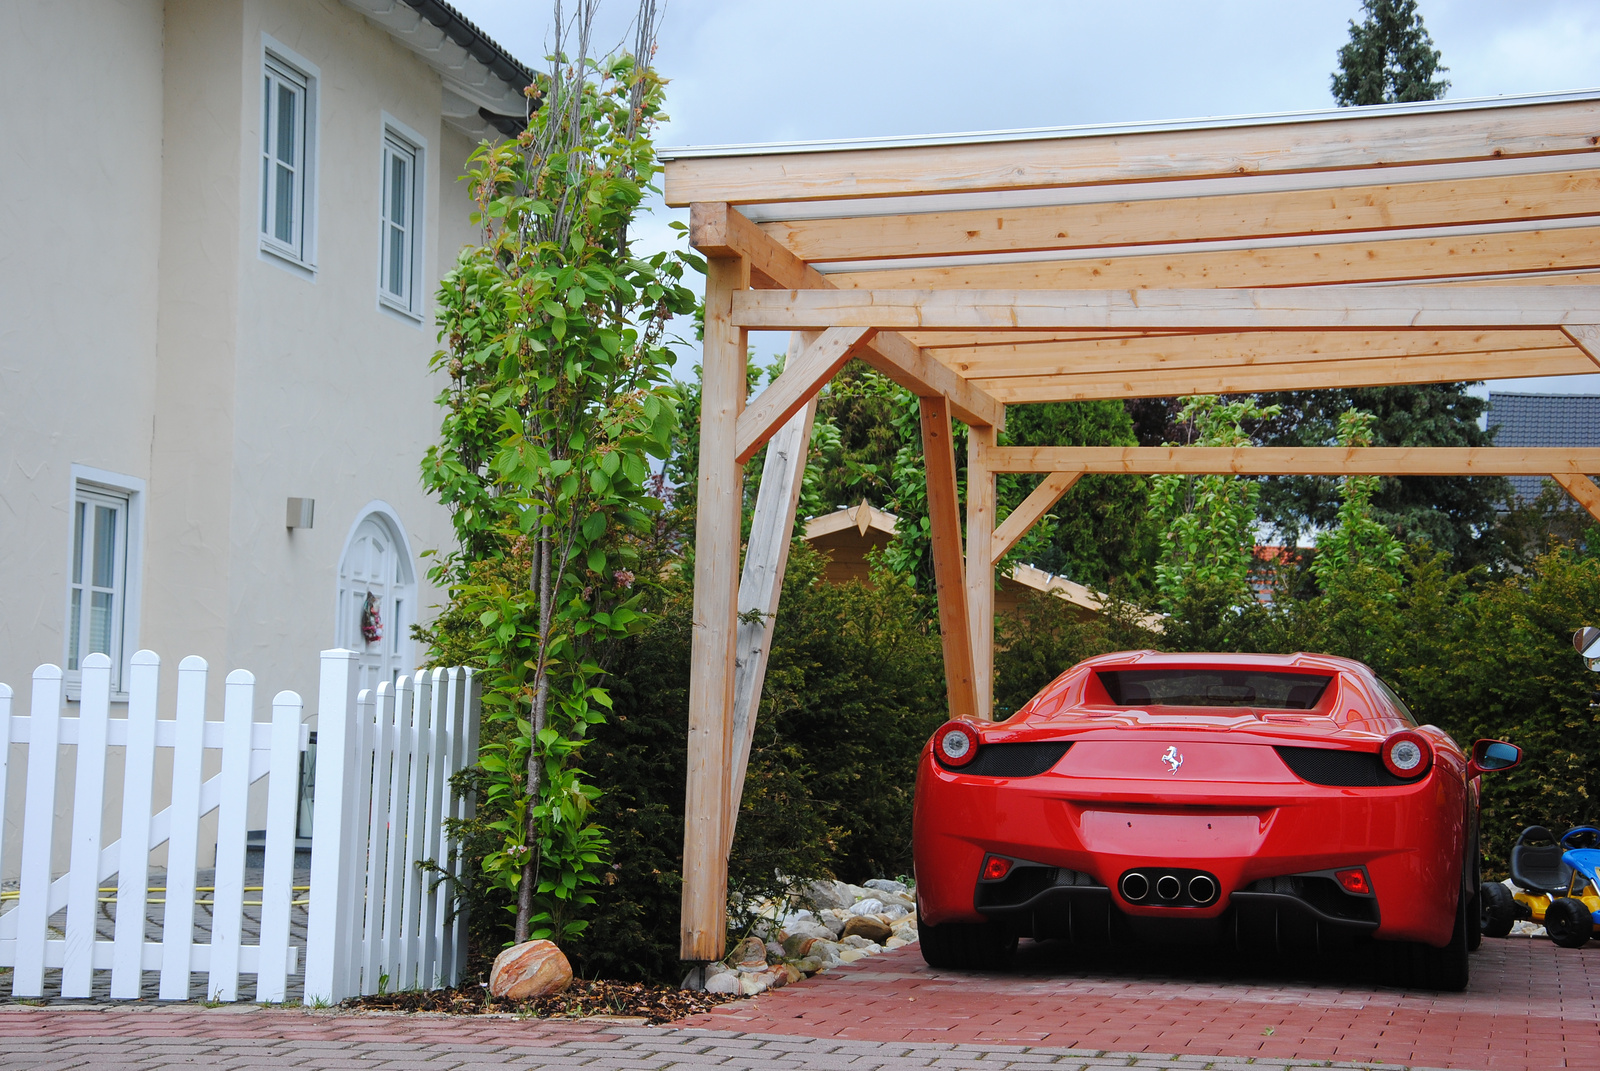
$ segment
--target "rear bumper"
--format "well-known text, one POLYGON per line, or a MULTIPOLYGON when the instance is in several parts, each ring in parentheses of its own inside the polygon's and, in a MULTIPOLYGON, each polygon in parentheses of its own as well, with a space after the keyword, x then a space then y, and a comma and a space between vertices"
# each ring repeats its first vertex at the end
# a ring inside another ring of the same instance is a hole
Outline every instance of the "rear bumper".
POLYGON ((1077 929, 1087 917, 1114 911, 1130 918, 1214 920, 1212 926, 1266 916, 1301 919, 1328 929, 1442 946, 1450 939, 1466 834, 1461 785, 1437 770, 1413 785, 1378 788, 1329 788, 1305 784, 1231 785, 1133 782, 1046 774, 1023 779, 971 778, 940 769, 926 758, 918 778, 913 847, 923 919, 933 923, 994 919, 1010 922, 1022 933, 1061 937, 1060 928, 1077 929), (1130 903, 1118 889, 1118 880, 1130 870, 1165 866, 1203 871, 1215 877, 1218 895, 1204 907, 1130 903), (1064 885, 1052 880, 1018 901, 1001 903, 979 891, 979 870, 990 853, 1081 876, 1064 885), (1330 910, 1326 897, 1282 884, 1289 878, 1357 866, 1367 868, 1374 894, 1370 911, 1330 910))

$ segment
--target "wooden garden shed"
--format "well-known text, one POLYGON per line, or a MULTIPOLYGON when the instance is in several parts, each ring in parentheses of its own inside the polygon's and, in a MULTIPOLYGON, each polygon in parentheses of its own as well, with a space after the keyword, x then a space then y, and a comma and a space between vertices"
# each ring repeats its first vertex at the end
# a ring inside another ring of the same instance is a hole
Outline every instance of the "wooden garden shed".
POLYGON ((1600 361, 1600 91, 1217 119, 825 143, 666 150, 666 201, 691 208, 691 243, 708 258, 681 955, 706 962, 724 954, 726 867, 817 390, 849 360, 861 359, 919 395, 949 706, 953 716, 990 716, 995 561, 1085 473, 1550 475, 1600 519, 1600 450, 1571 448, 1177 448, 998 447, 1007 404, 1364 386, 1595 373, 1600 361), (780 379, 746 399, 747 331, 791 331, 788 362, 780 379), (741 571, 740 508, 744 462, 770 441, 754 525, 741 571), (1044 473, 1043 483, 1009 517, 995 516, 995 472, 1044 473), (969 425, 968 500, 957 501, 951 419, 969 425))

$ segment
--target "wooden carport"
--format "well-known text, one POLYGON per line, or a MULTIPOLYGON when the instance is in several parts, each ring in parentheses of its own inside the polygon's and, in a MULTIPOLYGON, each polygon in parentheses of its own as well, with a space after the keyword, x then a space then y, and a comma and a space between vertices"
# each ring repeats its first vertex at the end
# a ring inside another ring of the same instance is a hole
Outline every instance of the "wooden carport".
POLYGON ((1550 475, 1600 519, 1600 449, 1221 449, 997 447, 1008 403, 1427 383, 1596 372, 1600 356, 1600 91, 1213 120, 824 144, 666 151, 666 201, 691 208, 691 243, 708 258, 681 952, 685 960, 711 961, 724 953, 727 861, 817 390, 849 359, 863 360, 920 396, 941 629, 952 716, 990 717, 995 561, 1086 472, 1144 473, 1550 475), (749 330, 791 331, 784 374, 746 405, 745 349, 749 330), (770 440, 754 528, 740 573, 742 464, 770 440), (995 472, 1048 474, 1011 517, 995 517, 995 472), (950 420, 970 425, 964 547, 950 420))

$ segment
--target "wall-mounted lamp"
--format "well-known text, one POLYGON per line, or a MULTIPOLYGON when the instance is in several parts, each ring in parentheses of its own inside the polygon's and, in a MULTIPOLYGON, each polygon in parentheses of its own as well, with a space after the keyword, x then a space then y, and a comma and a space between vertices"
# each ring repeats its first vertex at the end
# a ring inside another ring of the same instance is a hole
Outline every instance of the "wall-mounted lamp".
POLYGON ((304 498, 292 497, 287 499, 286 526, 290 529, 300 528, 309 529, 313 528, 314 508, 314 498, 304 498))

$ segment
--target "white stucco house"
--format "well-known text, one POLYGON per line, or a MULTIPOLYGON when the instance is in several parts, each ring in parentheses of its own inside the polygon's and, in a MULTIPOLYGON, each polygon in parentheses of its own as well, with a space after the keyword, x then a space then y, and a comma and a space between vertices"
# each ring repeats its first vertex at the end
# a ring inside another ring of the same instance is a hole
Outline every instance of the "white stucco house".
POLYGON ((452 544, 447 514, 421 488, 418 463, 440 420, 426 366, 436 347, 432 294, 460 248, 475 237, 462 165, 476 142, 522 126, 529 71, 444 3, 418 0, 18 0, 0 34, 0 678, 23 694, 34 666, 53 661, 72 675, 90 651, 110 654, 117 689, 137 648, 159 652, 169 695, 179 658, 198 653, 211 663, 214 706, 227 669, 249 668, 265 688, 316 694, 317 651, 338 644, 361 652, 365 685, 416 665, 409 629, 438 602, 419 553, 452 544))

